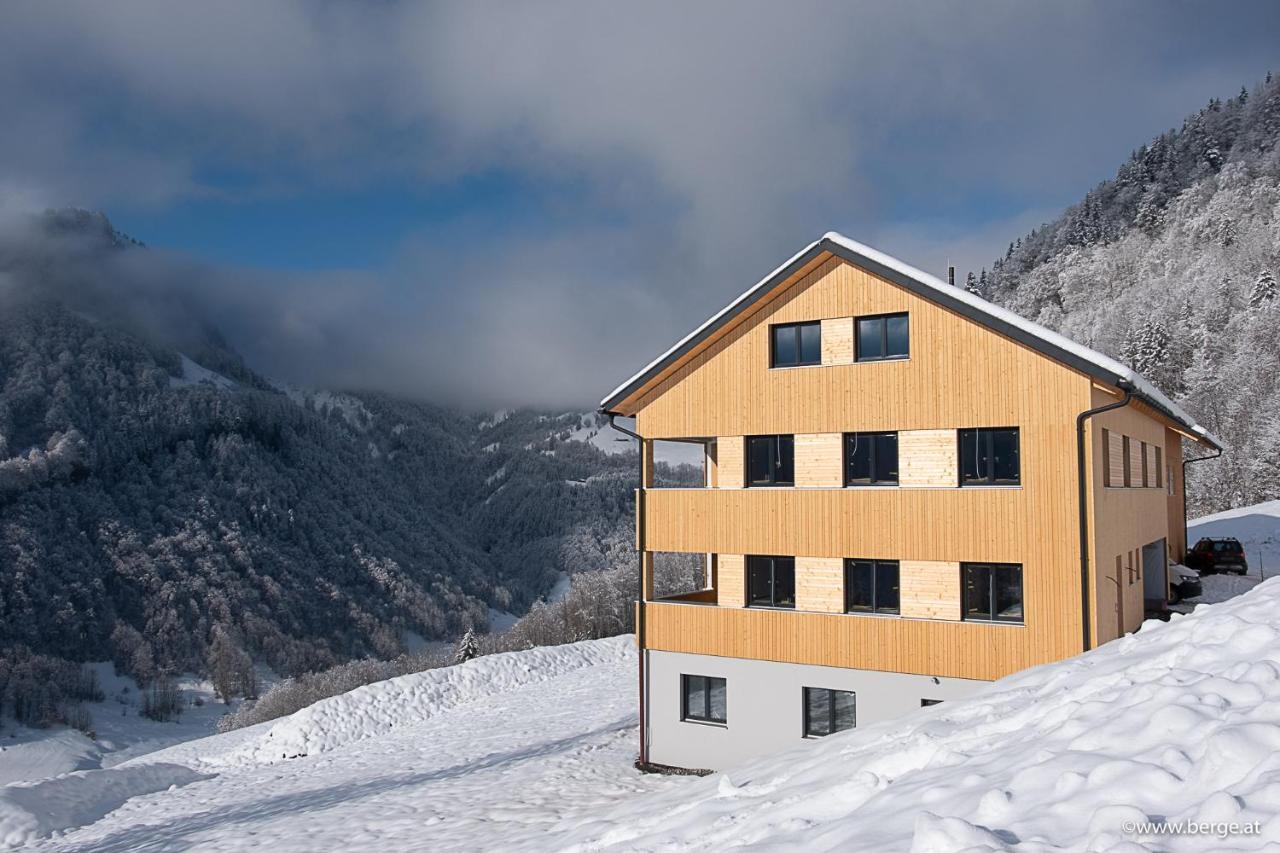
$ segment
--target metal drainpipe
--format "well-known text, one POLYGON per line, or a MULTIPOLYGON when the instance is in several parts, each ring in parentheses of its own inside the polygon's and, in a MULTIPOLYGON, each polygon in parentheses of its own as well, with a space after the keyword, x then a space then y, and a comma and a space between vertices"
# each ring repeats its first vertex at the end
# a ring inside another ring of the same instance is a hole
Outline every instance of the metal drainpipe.
POLYGON ((636 629, 638 656, 639 734, 639 763, 644 766, 648 761, 646 730, 647 720, 646 706, 644 630, 645 624, 645 587, 644 580, 645 558, 645 471, 644 440, 639 434, 616 424, 617 412, 602 411, 608 417, 611 428, 638 441, 638 486, 636 494, 637 508, 638 581, 637 596, 636 629))
POLYGON ((1082 613, 1083 652, 1090 650, 1092 643, 1090 624, 1089 583, 1089 538, 1087 508, 1086 483, 1085 422, 1093 416, 1127 406, 1132 400, 1134 388, 1131 383, 1123 380, 1116 385, 1124 392, 1123 398, 1119 401, 1081 412, 1077 417, 1076 425, 1077 435, 1078 501, 1079 517, 1082 613))
POLYGON ((1182 460, 1182 511, 1184 523, 1184 552, 1181 559, 1185 560, 1186 552, 1190 549, 1189 532, 1187 518, 1187 487, 1186 466, 1191 463, 1204 461, 1219 458, 1224 451, 1219 447, 1212 455, 1182 460))

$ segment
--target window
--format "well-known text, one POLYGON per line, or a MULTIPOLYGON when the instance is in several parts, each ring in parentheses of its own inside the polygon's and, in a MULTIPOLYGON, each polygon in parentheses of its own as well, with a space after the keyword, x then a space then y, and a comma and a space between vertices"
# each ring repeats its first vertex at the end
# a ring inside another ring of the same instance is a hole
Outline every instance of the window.
POLYGON ((801 323, 771 326, 771 367, 786 367, 816 365, 821 364, 821 322, 801 323))
POLYGON ((898 561, 878 560, 845 559, 845 612, 869 612, 898 614, 900 609, 899 566, 898 561))
POLYGON ((1007 428, 964 429, 959 431, 961 475, 961 486, 1020 485, 1020 464, 1019 429, 1007 428))
POLYGON ((748 469, 747 486, 794 486, 794 437, 790 435, 771 435, 769 436, 748 436, 747 441, 748 469))
POLYGON ((1110 431, 1104 428, 1101 432, 1102 440, 1103 476, 1103 483, 1104 487, 1111 487, 1112 483, 1110 459, 1111 459, 1110 441, 1110 431))
POLYGON ((1148 446, 1146 442, 1140 442, 1141 460, 1141 485, 1144 489, 1150 486, 1150 475, 1148 461, 1148 446))
POLYGON ((795 608, 795 562, 793 557, 747 556, 748 606, 786 608, 795 608))
POLYGON ((898 460, 898 434, 894 432, 880 433, 847 433, 844 438, 845 482, 846 486, 875 485, 895 485, 899 483, 898 460))
POLYGON ((943 700, 937 699, 928 699, 922 698, 920 701, 921 707, 929 707, 941 704, 943 700))
POLYGON ((856 697, 855 692, 805 687, 803 691, 805 736, 819 737, 854 728, 856 723, 856 697))
POLYGON ((696 675, 682 675, 682 720, 727 724, 727 690, 726 679, 696 675))
POLYGON ((1129 436, 1126 435, 1122 437, 1123 445, 1122 451, 1123 467, 1123 487, 1131 487, 1132 483, 1131 472, 1132 472, 1131 459, 1131 441, 1129 436))
POLYGON ((869 361, 908 358, 909 352, 908 314, 904 313, 858 318, 856 319, 856 361, 869 361))
POLYGON ((1010 564, 986 564, 966 563, 961 566, 962 582, 963 616, 965 620, 984 621, 1023 622, 1022 566, 1010 564))

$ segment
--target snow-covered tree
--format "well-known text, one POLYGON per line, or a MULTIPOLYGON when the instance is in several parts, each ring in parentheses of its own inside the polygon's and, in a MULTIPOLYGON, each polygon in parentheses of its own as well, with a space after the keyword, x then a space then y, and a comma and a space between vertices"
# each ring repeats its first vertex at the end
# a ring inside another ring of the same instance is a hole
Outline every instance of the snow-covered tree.
POLYGON ((1277 283, 1274 275, 1270 270, 1264 269, 1259 274, 1254 283, 1249 296, 1249 306, 1253 309, 1258 309, 1271 302, 1276 296, 1277 283))
POLYGON ((967 275, 964 289, 971 294, 980 295, 981 292, 978 283, 977 278, 971 270, 967 275))
POLYGON ((479 644, 473 630, 468 628, 458 643, 453 658, 454 663, 463 663, 473 659, 480 654, 479 644))

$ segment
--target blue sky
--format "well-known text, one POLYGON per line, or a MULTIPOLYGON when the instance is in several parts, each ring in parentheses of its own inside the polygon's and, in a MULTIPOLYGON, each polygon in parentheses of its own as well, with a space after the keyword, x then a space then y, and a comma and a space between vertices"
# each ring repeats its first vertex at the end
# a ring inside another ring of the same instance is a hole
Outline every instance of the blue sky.
POLYGON ((1228 97, 1280 66, 1280 5, 1273 3, 726 3, 354 4, 230 1, 185 8, 157 2, 8 5, 0 32, 0 86, 8 119, 0 134, 0 213, 71 204, 105 211, 119 227, 155 249, 203 266, 204 303, 230 292, 216 313, 234 341, 271 371, 302 381, 379 387, 430 398, 586 406, 799 247, 833 227, 936 272, 976 269, 1115 170, 1127 153, 1215 97, 1228 97), (240 328, 237 311, 271 319, 240 328))

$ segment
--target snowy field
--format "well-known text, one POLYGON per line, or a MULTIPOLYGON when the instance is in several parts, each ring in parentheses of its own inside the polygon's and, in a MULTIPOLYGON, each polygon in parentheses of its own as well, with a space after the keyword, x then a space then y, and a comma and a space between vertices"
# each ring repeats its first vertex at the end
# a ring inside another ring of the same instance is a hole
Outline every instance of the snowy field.
MULTIPOLYGON (((716 850, 729 848, 886 851, 1253 850, 1280 843, 1280 580, 1230 579, 1245 582, 1243 595, 1157 623, 1087 655, 1023 672, 968 698, 921 711, 909 718, 842 734, 708 778, 643 776, 631 767, 635 746, 635 656, 630 637, 498 655, 360 688, 280 720, 151 752, 108 767, 0 787, 0 844, 57 851, 294 850, 716 850), (1146 821, 1206 821, 1207 834, 1142 836, 1137 824, 1146 821)), ((1280 502, 1237 514, 1258 527, 1261 548, 1277 528, 1280 502)))

